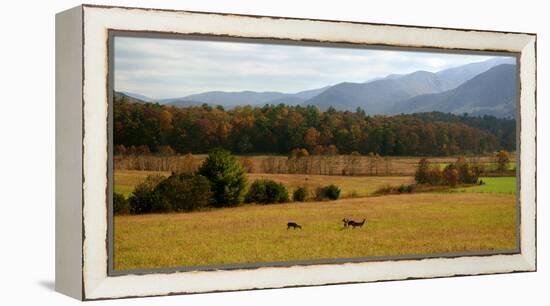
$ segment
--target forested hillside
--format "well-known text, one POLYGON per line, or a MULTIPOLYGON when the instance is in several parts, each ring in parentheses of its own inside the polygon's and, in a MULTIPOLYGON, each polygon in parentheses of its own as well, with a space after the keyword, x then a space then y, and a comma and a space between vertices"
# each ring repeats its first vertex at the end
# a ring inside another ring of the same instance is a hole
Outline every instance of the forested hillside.
POLYGON ((240 154, 287 154, 294 148, 304 148, 311 154, 346 154, 357 152, 361 154, 376 153, 383 155, 419 156, 424 155, 438 156, 487 153, 502 149, 515 151, 515 119, 501 119, 489 116, 479 117, 460 116, 440 113, 430 113, 388 116, 368 116, 361 108, 354 112, 340 111, 330 108, 324 112, 313 106, 266 105, 261 107, 237 107, 230 110, 206 105, 182 108, 150 103, 132 103, 124 96, 117 95, 114 104, 114 145, 120 147, 142 147, 146 151, 156 152, 169 146, 178 153, 205 153, 216 147, 221 147, 240 154))

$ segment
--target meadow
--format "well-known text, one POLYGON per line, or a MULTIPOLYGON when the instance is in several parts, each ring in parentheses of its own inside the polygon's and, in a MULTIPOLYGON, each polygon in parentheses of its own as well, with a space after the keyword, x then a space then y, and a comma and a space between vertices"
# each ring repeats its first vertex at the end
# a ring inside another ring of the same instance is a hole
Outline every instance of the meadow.
MULTIPOLYGON (((378 196, 371 196, 375 190, 386 185, 410 184, 415 180, 410 176, 338 176, 287 174, 270 174, 248 173, 249 183, 257 179, 267 178, 283 183, 291 190, 299 186, 306 186, 312 189, 332 182, 342 188, 342 198, 336 201, 295 203, 266 205, 245 205, 234 208, 212 209, 187 213, 132 215, 116 215, 114 225, 115 269, 121 270, 203 265, 228 264, 316 259, 429 254, 505 250, 516 249, 516 216, 515 177, 482 177, 484 185, 457 188, 444 192, 378 196), (367 218, 367 223, 361 228, 343 228, 342 218, 350 218, 357 221, 367 218), (290 220, 303 226, 302 230, 287 230, 286 225, 290 220)), ((115 191, 129 196, 134 186, 152 174, 168 176, 170 172, 115 170, 115 191)))
POLYGON ((314 202, 267 205, 254 205, 178 214, 154 214, 130 216, 115 216, 114 229, 114 267, 119 270, 204 265, 284 261, 295 260, 428 254, 505 250, 516 249, 516 205, 514 196, 495 193, 424 193, 348 199, 326 202, 314 202), (341 220, 344 216, 358 221, 366 218, 368 222, 361 228, 343 228, 341 220), (287 230, 286 224, 289 220, 303 225, 303 230, 287 230))

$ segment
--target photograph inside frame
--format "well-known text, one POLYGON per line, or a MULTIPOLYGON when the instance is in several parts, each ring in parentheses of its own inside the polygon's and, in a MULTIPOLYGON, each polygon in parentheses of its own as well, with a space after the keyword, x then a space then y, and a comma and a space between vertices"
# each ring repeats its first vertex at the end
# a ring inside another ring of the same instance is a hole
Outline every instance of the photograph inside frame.
POLYGON ((518 62, 514 53, 460 52, 446 50, 391 48, 330 44, 299 44, 270 41, 218 39, 180 36, 115 34, 111 39, 111 101, 112 269, 119 271, 205 267, 255 266, 289 264, 512 253, 519 252, 517 178, 518 62))

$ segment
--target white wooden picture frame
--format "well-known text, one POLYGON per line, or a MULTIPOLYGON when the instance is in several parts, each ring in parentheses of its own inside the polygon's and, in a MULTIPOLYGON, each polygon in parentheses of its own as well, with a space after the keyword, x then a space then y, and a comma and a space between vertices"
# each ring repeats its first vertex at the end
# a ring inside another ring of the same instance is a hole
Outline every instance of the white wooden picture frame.
POLYGON ((82 5, 56 15, 56 290, 78 299, 85 300, 242 290, 410 279, 536 271, 536 35, 532 34, 349 22, 146 9, 82 5), (281 40, 297 42, 342 43, 381 47, 424 48, 443 50, 510 52, 518 56, 520 90, 519 99, 519 184, 518 188, 520 249, 512 254, 493 254, 481 256, 463 256, 283 266, 207 271, 160 271, 153 273, 118 274, 109 272, 109 207, 108 178, 109 96, 107 84, 109 79, 109 31, 132 31, 140 33, 164 33, 172 35, 197 35, 281 40))

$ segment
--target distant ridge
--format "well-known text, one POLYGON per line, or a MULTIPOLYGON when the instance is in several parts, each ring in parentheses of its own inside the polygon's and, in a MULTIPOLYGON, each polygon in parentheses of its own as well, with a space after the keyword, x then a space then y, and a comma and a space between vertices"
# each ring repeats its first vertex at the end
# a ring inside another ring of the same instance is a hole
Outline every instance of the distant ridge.
POLYGON ((154 99, 151 98, 144 95, 139 94, 130 92, 120 92, 120 93, 132 98, 142 101, 147 102, 154 102, 154 99))
POLYGON ((517 83, 516 66, 509 64, 503 64, 494 67, 476 76, 454 89, 435 94, 420 95, 400 102, 394 105, 390 113, 394 114, 406 112, 411 113, 434 111, 446 112, 458 114, 467 113, 474 115, 491 115, 499 117, 505 117, 514 118, 516 114, 517 83))
MULTIPOLYGON (((180 107, 195 106, 205 104, 222 106, 227 109, 242 105, 260 106, 265 104, 314 105, 325 111, 331 106, 339 110, 355 111, 359 106, 370 115, 408 113, 431 111, 447 111, 456 113, 465 112, 475 114, 487 114, 504 117, 515 116, 515 104, 510 104, 510 95, 515 96, 515 81, 516 75, 514 58, 500 57, 447 69, 434 73, 426 71, 418 71, 407 74, 392 74, 363 83, 343 82, 330 86, 293 93, 244 91, 235 92, 213 91, 176 98, 155 100, 159 103, 180 107), (503 65, 509 68, 499 68, 492 73, 504 74, 498 77, 494 76, 493 82, 487 82, 475 87, 475 83, 486 80, 478 77, 485 73, 503 65), (452 99, 447 96, 460 93, 460 97, 469 100, 462 101, 457 98, 452 99), (503 86, 508 86, 501 95, 493 92, 503 86), (483 99, 492 99, 485 103, 483 99)), ((141 103, 156 101, 146 96, 134 93, 117 92, 132 101, 141 103)))
POLYGON ((434 73, 423 71, 417 71, 406 75, 391 74, 384 78, 365 83, 354 83, 346 82, 334 85, 317 96, 304 102, 304 104, 316 105, 322 109, 326 109, 331 106, 341 110, 355 110, 358 106, 364 109, 370 114, 387 114, 392 108, 393 104, 419 95, 437 93, 452 89, 495 66, 505 63, 515 63, 514 58, 495 58, 483 62, 473 63, 447 69, 434 73))
POLYGON ((116 92, 115 90, 114 96, 119 99, 123 98, 127 100, 126 101, 133 103, 142 103, 140 104, 146 103, 150 103, 150 102, 139 99, 129 95, 127 93, 121 92, 116 92))

